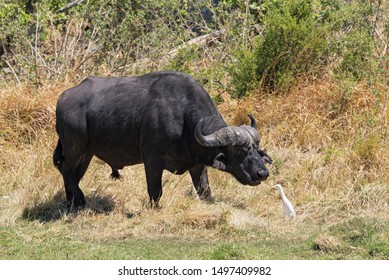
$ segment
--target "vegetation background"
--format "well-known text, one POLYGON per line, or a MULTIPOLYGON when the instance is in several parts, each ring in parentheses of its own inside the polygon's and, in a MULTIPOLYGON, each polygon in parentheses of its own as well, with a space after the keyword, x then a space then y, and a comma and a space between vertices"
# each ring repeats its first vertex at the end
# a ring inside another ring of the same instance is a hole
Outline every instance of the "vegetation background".
POLYGON ((67 0, 0 0, 0 259, 389 259, 388 52, 389 2, 384 0, 201 0, 197 1, 181 0, 81 0, 72 2, 67 0), (200 201, 191 196, 192 186, 188 175, 178 176, 166 172, 163 177, 164 193, 161 211, 150 210, 146 206, 148 201, 143 166, 126 167, 123 171, 124 181, 118 182, 109 181, 109 167, 95 158, 81 184, 90 207, 76 215, 66 215, 62 178, 52 165, 51 155, 57 138, 54 127, 56 101, 60 93, 90 75, 115 76, 144 74, 151 71, 168 69, 186 72, 199 80, 209 92, 229 125, 248 122, 247 114, 252 113, 257 118, 262 145, 274 159, 269 180, 256 187, 242 186, 228 174, 210 170, 210 181, 215 199, 212 203, 200 201), (272 189, 280 181, 298 213, 295 221, 285 221, 282 217, 279 194, 272 189))

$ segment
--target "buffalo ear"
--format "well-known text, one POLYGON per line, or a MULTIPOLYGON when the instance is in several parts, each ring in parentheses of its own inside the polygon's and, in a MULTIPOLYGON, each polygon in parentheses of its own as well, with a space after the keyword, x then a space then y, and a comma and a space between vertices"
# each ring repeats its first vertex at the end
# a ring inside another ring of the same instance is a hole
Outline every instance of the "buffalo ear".
POLYGON ((212 167, 213 167, 220 170, 225 171, 226 169, 225 159, 225 155, 223 153, 219 153, 215 158, 213 162, 212 167))
POLYGON ((272 160, 270 156, 262 150, 259 150, 259 153, 263 161, 264 160, 266 162, 270 164, 272 164, 273 161, 272 160))

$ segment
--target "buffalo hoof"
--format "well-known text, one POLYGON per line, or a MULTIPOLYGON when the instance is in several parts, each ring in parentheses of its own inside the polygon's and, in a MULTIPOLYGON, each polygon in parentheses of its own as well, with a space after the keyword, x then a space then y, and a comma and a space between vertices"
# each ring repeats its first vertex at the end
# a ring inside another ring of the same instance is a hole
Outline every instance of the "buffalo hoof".
POLYGON ((150 200, 149 204, 149 208, 155 210, 160 210, 161 208, 160 203, 159 205, 159 201, 156 201, 150 200))
POLYGON ((200 196, 200 199, 207 202, 214 202, 215 199, 214 198, 211 194, 207 194, 209 195, 204 195, 200 196))
POLYGON ((84 209, 86 205, 85 199, 81 199, 83 200, 78 200, 77 202, 73 200, 67 202, 67 213, 76 213, 84 209))
POLYGON ((214 201, 214 197, 211 195, 211 191, 210 188, 208 188, 201 191, 203 192, 197 192, 195 188, 191 188, 193 189, 189 190, 187 194, 190 196, 194 196, 197 200, 198 199, 208 202, 212 202, 214 201))

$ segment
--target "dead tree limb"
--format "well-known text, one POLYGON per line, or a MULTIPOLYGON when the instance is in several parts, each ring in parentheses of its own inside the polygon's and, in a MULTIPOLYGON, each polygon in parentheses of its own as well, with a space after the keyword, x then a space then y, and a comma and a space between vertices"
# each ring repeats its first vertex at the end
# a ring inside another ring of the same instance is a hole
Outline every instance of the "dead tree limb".
POLYGON ((86 0, 77 0, 75 1, 74 1, 63 7, 57 10, 56 13, 59 13, 67 11, 67 10, 79 5, 83 3, 86 0))
POLYGON ((169 51, 166 55, 171 58, 176 56, 179 50, 180 50, 192 45, 197 45, 201 47, 205 45, 211 41, 220 37, 224 34, 225 34, 226 30, 222 29, 224 30, 219 30, 212 33, 203 35, 192 39, 186 42, 174 49, 169 51))

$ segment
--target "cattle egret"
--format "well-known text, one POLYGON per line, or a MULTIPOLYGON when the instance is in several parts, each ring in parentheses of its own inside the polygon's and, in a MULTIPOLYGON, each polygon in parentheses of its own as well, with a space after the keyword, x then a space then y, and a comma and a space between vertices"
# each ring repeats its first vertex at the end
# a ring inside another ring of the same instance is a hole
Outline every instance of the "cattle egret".
POLYGON ((284 216, 290 219, 294 219, 296 215, 295 211, 292 204, 286 196, 282 187, 280 184, 276 184, 275 187, 275 188, 280 191, 281 194, 282 204, 284 216))

